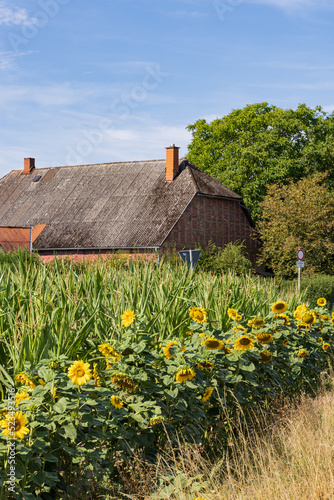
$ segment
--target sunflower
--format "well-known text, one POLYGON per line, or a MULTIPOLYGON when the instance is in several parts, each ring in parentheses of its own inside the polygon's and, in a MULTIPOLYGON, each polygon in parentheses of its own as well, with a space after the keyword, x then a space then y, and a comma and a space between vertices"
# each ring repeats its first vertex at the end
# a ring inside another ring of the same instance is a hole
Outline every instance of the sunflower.
POLYGON ((166 422, 166 418, 161 415, 157 415, 151 418, 150 417, 149 425, 152 426, 162 423, 164 423, 166 422))
POLYGON ((127 327, 133 324, 135 320, 135 315, 133 310, 126 309, 122 315, 121 314, 122 324, 123 326, 127 327))
POLYGON ((83 385, 88 382, 91 378, 92 377, 91 370, 89 367, 89 363, 84 363, 83 359, 78 361, 76 361, 69 367, 68 371, 68 375, 72 382, 77 385, 83 385))
POLYGON ((263 332, 259 332, 256 337, 258 342, 260 343, 267 344, 273 341, 273 336, 269 333, 263 332))
POLYGON ((301 315, 300 320, 302 326, 309 328, 313 325, 314 325, 316 320, 316 316, 313 311, 306 311, 301 315))
POLYGON ((324 321, 329 321, 330 319, 331 318, 327 315, 322 315, 321 319, 324 321))
POLYGON ((21 401, 26 399, 27 400, 31 399, 28 394, 27 392, 23 391, 24 392, 17 393, 15 396, 15 405, 18 406, 21 401))
POLYGON ((283 313, 287 310, 288 304, 282 301, 279 301, 275 303, 271 306, 273 312, 279 314, 279 313, 283 313))
POLYGON ((196 366, 197 369, 212 369, 216 366, 212 363, 207 361, 203 361, 199 363, 196 366))
POLYGON ((269 351, 265 350, 265 351, 260 352, 261 359, 258 361, 261 363, 265 362, 269 362, 272 361, 272 355, 269 351))
POLYGON ((235 332, 242 331, 246 334, 247 333, 247 329, 243 326, 242 325, 238 325, 234 327, 233 328, 233 329, 235 332))
POLYGON ((283 346, 286 346, 289 342, 289 341, 286 337, 283 341, 283 346))
POLYGON ((182 368, 178 370, 176 374, 176 381, 182 383, 195 377, 196 374, 192 369, 188 368, 182 368))
POLYGON ((206 390, 202 398, 203 403, 204 402, 207 402, 210 398, 214 389, 215 388, 211 387, 207 389, 206 390))
POLYGON ((305 304, 303 302, 303 304, 298 306, 294 312, 293 314, 296 319, 300 319, 302 314, 307 311, 307 308, 305 304))
POLYGON ((186 335, 190 335, 188 336, 193 335, 196 333, 193 331, 188 331, 187 330, 186 335))
POLYGON ((176 341, 170 341, 166 346, 162 348, 163 353, 164 353, 167 359, 175 358, 176 356, 176 355, 171 353, 169 349, 174 347, 172 346, 176 346, 180 344, 176 341))
POLYGON ((278 319, 284 319, 284 325, 290 325, 290 318, 285 314, 277 314, 276 317, 278 319))
POLYGON ((263 327, 265 324, 265 320, 262 318, 261 318, 255 317, 257 318, 253 318, 253 320, 250 320, 248 324, 252 327, 256 329, 263 327))
POLYGON ((326 299, 322 297, 323 298, 318 298, 317 301, 317 305, 321 307, 322 307, 326 306, 327 302, 327 300, 326 299))
POLYGON ((334 324, 334 317, 332 317, 331 322, 331 324, 334 324))
POLYGON ((25 426, 28 422, 26 415, 21 412, 15 412, 14 417, 15 421, 13 424, 13 419, 12 412, 7 414, 4 420, 0 420, 0 428, 4 429, 3 434, 11 438, 15 438, 24 439, 25 434, 29 434, 29 429, 25 426))
POLYGON ((191 307, 189 314, 192 319, 196 322, 202 324, 204 324, 207 320, 207 315, 206 311, 202 308, 198 307, 193 307, 192 309, 191 307))
POLYGON ((110 399, 111 404, 115 407, 115 408, 120 409, 122 408, 124 403, 118 396, 112 395, 110 399))
POLYGON ((111 345, 105 343, 98 346, 99 351, 107 358, 111 359, 114 361, 119 361, 122 357, 122 355, 115 350, 111 345))
POLYGON ((28 377, 23 373, 20 373, 15 376, 15 380, 23 384, 28 385, 29 385, 31 390, 35 389, 36 388, 36 384, 28 377))
POLYGON ((297 356, 301 358, 303 358, 307 356, 308 352, 306 349, 302 349, 298 352, 297 356))
POLYGON ((322 346, 323 350, 327 350, 330 346, 330 344, 328 343, 324 343, 322 346))
POLYGON ((235 320, 238 315, 238 311, 234 310, 236 309, 229 308, 227 311, 227 313, 230 319, 235 320))
POLYGON ((237 339, 234 346, 235 350, 241 351, 242 350, 248 350, 253 348, 254 346, 254 342, 250 337, 246 336, 241 336, 237 338, 237 339))
POLYGON ((232 353, 233 351, 234 350, 227 345, 226 344, 223 348, 226 355, 227 353, 227 355, 232 353))
POLYGON ((321 344, 323 343, 323 338, 321 337, 318 338, 318 343, 322 343, 321 344))
POLYGON ((136 383, 130 376, 123 372, 116 371, 111 374, 111 379, 114 384, 119 388, 124 390, 130 393, 135 391, 137 385, 136 383))
POLYGON ((221 340, 217 339, 214 337, 206 337, 206 339, 201 344, 206 346, 208 350, 213 350, 222 349, 223 347, 223 343, 221 340))
POLYGON ((97 388, 101 387, 100 380, 98 373, 97 367, 97 363, 94 363, 93 366, 93 372, 94 384, 97 388))

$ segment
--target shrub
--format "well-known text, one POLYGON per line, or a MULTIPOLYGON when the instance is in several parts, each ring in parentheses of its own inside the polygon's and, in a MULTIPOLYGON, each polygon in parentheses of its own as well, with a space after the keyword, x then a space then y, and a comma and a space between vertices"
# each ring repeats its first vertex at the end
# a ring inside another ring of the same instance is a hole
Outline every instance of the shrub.
POLYGON ((242 243, 234 242, 236 243, 231 242, 224 247, 223 249, 218 247, 210 241, 207 247, 202 250, 199 262, 199 270, 209 271, 215 274, 222 274, 231 271, 238 275, 247 274, 252 269, 252 265, 249 259, 246 258, 244 254, 246 248, 242 243))
POLYGON ((306 291, 306 299, 310 302, 311 306, 315 306, 319 297, 325 297, 328 303, 329 303, 329 307, 332 307, 334 302, 334 276, 328 275, 324 275, 320 274, 310 278, 305 278, 301 283, 301 289, 306 291))

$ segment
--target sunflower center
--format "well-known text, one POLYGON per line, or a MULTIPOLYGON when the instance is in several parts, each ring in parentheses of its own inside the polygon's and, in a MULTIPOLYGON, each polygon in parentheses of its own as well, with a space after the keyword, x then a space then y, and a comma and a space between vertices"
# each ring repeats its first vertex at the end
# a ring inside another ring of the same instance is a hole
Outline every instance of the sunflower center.
POLYGON ((241 340, 240 338, 240 344, 243 345, 249 345, 250 343, 250 339, 246 338, 242 338, 241 340))
POLYGON ((81 369, 80 369, 78 370, 77 371, 77 376, 82 377, 83 376, 85 372, 81 369))
POLYGON ((16 420, 15 423, 15 430, 16 432, 20 430, 21 429, 21 425, 20 421, 16 420))
POLYGON ((314 319, 313 315, 309 313, 306 313, 304 314, 302 319, 304 323, 309 324, 313 323, 314 319))

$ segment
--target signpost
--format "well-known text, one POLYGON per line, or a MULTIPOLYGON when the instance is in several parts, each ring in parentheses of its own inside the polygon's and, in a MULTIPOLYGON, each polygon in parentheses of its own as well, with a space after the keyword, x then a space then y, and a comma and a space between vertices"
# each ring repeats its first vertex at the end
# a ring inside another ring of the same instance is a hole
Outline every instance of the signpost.
POLYGON ((182 260, 187 263, 188 267, 190 266, 192 271, 193 270, 194 270, 198 262, 200 256, 201 250, 183 250, 178 252, 182 260))
POLYGON ((298 291, 300 291, 300 282, 301 268, 304 268, 305 263, 303 259, 304 259, 304 252, 302 249, 298 249, 297 254, 297 258, 298 278, 298 291))

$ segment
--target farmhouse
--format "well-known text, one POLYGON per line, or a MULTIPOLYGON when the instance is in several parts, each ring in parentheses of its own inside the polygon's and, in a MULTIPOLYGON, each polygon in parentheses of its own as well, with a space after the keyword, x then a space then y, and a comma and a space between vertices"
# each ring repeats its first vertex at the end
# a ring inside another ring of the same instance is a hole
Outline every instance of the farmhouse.
POLYGON ((124 162, 45 168, 36 167, 34 158, 25 158, 23 170, 14 170, 0 180, 0 247, 6 250, 25 245, 33 247, 46 259, 54 254, 105 255, 116 250, 124 252, 151 253, 158 250, 190 248, 207 245, 210 240, 220 247, 235 241, 244 242, 250 259, 255 264, 257 249, 257 240, 252 237, 254 223, 241 197, 198 168, 185 158, 179 159, 178 148, 173 145, 166 149, 166 158, 162 160, 124 162))

